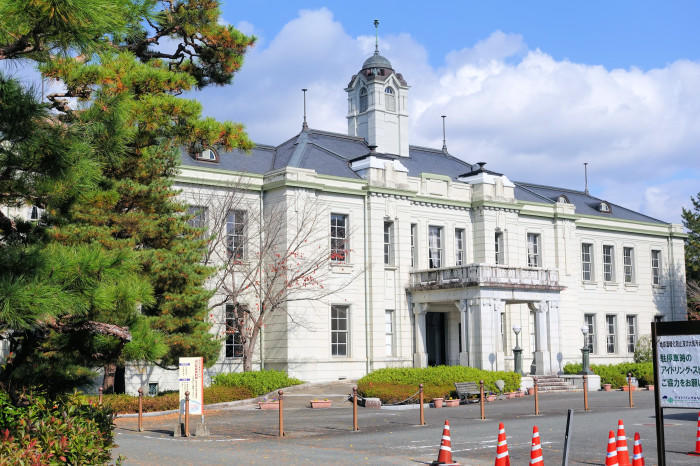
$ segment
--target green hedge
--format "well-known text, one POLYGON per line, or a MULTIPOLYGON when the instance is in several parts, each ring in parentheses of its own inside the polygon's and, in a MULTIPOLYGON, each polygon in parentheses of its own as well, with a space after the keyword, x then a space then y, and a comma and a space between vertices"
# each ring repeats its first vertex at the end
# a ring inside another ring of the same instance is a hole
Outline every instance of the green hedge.
POLYGON ((272 370, 264 370, 262 371, 257 371, 238 373, 233 373, 219 374, 213 378, 212 386, 243 387, 249 390, 255 396, 259 396, 270 392, 277 389, 304 383, 300 380, 289 376, 284 372, 272 370))
POLYGON ((403 400, 416 392, 420 383, 424 384, 424 394, 427 401, 435 397, 455 396, 454 382, 478 382, 483 379, 486 392, 498 392, 495 382, 500 379, 505 383, 504 392, 519 390, 520 384, 520 375, 513 372, 489 371, 463 366, 437 366, 425 368, 390 368, 380 369, 365 376, 358 381, 358 390, 363 397, 378 397, 385 403, 391 403, 403 400))
MULTIPOLYGON (((623 363, 611 365, 591 365, 591 370, 597 375, 601 376, 601 384, 611 384, 613 388, 620 388, 627 383, 627 374, 631 372, 634 377, 638 380, 640 386, 644 386, 653 384, 653 364, 650 362, 642 363, 623 363)), ((581 372, 583 366, 579 363, 575 364, 569 363, 564 366, 564 374, 577 374, 581 372)))
POLYGON ((111 461, 111 450, 114 445, 112 427, 113 412, 110 408, 97 406, 87 403, 77 395, 62 395, 52 399, 39 394, 32 393, 23 395, 18 402, 13 402, 6 392, 0 390, 0 464, 103 464, 111 461))

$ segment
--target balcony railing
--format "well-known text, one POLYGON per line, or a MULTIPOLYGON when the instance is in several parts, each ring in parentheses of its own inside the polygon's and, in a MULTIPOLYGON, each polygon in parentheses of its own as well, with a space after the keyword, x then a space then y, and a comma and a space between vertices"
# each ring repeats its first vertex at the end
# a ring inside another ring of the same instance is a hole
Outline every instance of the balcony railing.
POLYGON ((463 266, 450 267, 412 272, 411 277, 410 287, 414 289, 447 288, 455 288, 473 286, 481 286, 539 288, 560 288, 558 271, 546 269, 508 266, 500 265, 472 264, 463 266))

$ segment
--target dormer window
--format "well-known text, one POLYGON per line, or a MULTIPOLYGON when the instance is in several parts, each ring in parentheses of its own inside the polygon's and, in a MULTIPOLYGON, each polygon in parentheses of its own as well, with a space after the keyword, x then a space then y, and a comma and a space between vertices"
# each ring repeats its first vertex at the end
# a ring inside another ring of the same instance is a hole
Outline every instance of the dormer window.
POLYGON ((396 104, 395 95, 394 91, 392 87, 386 87, 385 90, 385 105, 387 110, 392 112, 396 111, 396 104))
POLYGON ((611 213, 611 208, 610 204, 604 201, 603 201, 599 204, 598 209, 601 213, 611 213))
POLYGON ((196 158, 201 161, 216 162, 218 162, 219 158, 218 155, 215 150, 211 148, 207 148, 197 154, 196 158))
POLYGON ((570 204, 570 202, 567 196, 563 194, 561 194, 557 199, 557 203, 570 204))
POLYGON ((368 94, 366 88, 363 87, 360 91, 360 95, 359 110, 360 112, 364 112, 367 111, 368 107, 368 94))

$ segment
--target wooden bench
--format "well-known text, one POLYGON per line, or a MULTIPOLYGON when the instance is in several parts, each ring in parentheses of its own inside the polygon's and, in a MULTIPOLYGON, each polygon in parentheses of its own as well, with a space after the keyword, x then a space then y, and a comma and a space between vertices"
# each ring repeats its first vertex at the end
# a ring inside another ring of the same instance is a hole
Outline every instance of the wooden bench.
POLYGON ((475 382, 463 382, 459 383, 454 383, 457 393, 459 399, 467 400, 467 397, 474 395, 479 396, 480 394, 480 390, 479 385, 475 382))

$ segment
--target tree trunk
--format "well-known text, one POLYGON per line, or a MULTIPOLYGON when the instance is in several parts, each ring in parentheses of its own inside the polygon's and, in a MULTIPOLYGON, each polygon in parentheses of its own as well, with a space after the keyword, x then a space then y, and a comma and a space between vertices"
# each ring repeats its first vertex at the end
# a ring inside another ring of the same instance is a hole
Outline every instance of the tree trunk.
POLYGON ((114 388, 115 378, 117 367, 117 363, 107 363, 104 367, 104 374, 102 386, 104 394, 110 393, 114 393, 114 388))

